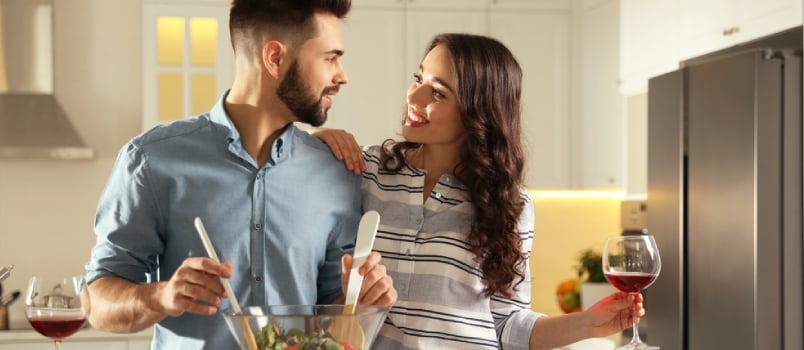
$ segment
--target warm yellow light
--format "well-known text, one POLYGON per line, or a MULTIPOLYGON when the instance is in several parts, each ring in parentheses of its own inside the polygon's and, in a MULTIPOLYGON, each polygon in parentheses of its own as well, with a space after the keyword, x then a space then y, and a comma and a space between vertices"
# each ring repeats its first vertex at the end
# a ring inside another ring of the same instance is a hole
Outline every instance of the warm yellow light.
POLYGON ((190 25, 191 55, 191 62, 193 66, 214 67, 216 64, 217 40, 218 23, 216 18, 190 18, 190 25))
POLYGON ((199 73, 191 74, 191 115, 200 114, 209 111, 216 101, 217 100, 216 91, 216 78, 215 74, 199 73))
POLYGON ((182 65, 184 61, 184 47, 185 25, 185 19, 181 17, 159 17, 157 20, 157 31, 158 65, 182 65))
POLYGON ((158 100, 159 120, 166 121, 178 120, 184 117, 184 99, 183 94, 184 88, 183 77, 181 73, 160 73, 158 77, 158 100))
POLYGON ((553 191, 539 190, 529 190, 528 192, 532 198, 576 198, 580 199, 587 198, 622 199, 626 197, 624 191, 601 191, 579 190, 557 190, 553 191))

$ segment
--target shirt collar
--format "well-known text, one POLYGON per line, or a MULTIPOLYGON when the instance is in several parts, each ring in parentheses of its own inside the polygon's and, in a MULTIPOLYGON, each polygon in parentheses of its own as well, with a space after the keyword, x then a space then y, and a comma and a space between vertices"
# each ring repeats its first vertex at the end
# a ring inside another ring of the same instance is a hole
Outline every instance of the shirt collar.
POLYGON ((240 143, 240 135, 234 125, 225 109, 224 103, 228 95, 230 90, 226 90, 222 97, 218 100, 209 113, 210 119, 213 123, 221 125, 228 130, 228 143, 240 143))
MULTIPOLYGON (((227 137, 230 151, 236 154, 246 153, 242 146, 241 137, 226 110, 224 103, 229 92, 228 89, 212 108, 209 113, 209 119, 214 123, 222 126, 229 132, 227 137)), ((271 159, 268 164, 281 162, 289 157, 293 143, 293 138, 298 129, 294 123, 290 123, 283 131, 272 146, 271 159)))

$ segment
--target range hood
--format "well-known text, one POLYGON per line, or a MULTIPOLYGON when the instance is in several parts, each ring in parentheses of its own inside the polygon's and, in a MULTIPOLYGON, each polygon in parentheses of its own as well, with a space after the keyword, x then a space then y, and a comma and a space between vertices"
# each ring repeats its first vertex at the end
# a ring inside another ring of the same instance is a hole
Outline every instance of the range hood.
POLYGON ((93 150, 86 146, 59 104, 53 94, 21 93, 0 94, 0 159, 88 159, 94 156, 93 150))
POLYGON ((55 97, 53 86, 53 12, 52 0, 0 0, 0 159, 92 159, 94 151, 86 146, 55 97))

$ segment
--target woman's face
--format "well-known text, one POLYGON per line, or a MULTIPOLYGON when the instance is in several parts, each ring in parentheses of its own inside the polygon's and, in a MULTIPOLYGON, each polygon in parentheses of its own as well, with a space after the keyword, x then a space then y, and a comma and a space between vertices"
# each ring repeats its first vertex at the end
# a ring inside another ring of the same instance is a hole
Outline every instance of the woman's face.
POLYGON ((407 113, 404 120, 402 133, 406 141, 424 144, 448 144, 460 146, 465 137, 465 129, 461 121, 457 87, 457 79, 450 60, 449 53, 440 45, 432 49, 424 58, 414 79, 407 92, 407 113))

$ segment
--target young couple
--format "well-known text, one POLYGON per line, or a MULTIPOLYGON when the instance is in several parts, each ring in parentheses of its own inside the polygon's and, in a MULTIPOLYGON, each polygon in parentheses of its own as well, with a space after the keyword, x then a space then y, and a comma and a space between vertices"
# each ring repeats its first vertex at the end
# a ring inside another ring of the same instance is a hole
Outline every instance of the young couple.
POLYGON ((87 266, 91 304, 90 321, 96 328, 116 332, 134 332, 154 325, 153 349, 233 349, 237 346, 218 310, 228 304, 218 277, 229 278, 242 305, 319 304, 342 302, 352 259, 343 249, 353 243, 361 210, 379 210, 382 219, 374 251, 360 269, 365 276, 360 303, 392 307, 374 349, 549 349, 592 336, 609 335, 630 326, 643 313, 641 296, 616 293, 582 313, 550 317, 530 311, 528 259, 533 231, 533 206, 521 185, 524 160, 519 142, 521 72, 511 53, 501 43, 486 37, 457 34, 440 35, 431 43, 407 94, 408 107, 403 123, 404 142, 366 147, 366 167, 359 163, 360 152, 344 131, 318 134, 357 172, 366 170, 363 178, 350 174, 323 143, 292 125, 296 120, 315 126, 323 125, 335 94, 348 79, 339 59, 344 53, 339 23, 351 8, 349 0, 233 0, 230 16, 230 29, 237 71, 232 87, 208 113, 152 129, 123 146, 98 206, 95 223, 97 242, 87 266), (223 264, 208 259, 192 224, 194 216, 202 217, 223 264))

